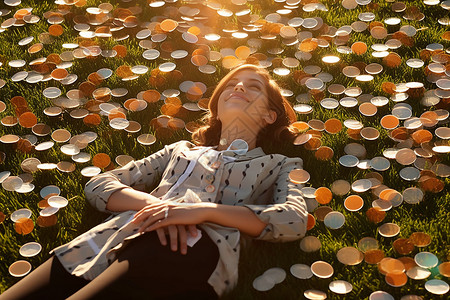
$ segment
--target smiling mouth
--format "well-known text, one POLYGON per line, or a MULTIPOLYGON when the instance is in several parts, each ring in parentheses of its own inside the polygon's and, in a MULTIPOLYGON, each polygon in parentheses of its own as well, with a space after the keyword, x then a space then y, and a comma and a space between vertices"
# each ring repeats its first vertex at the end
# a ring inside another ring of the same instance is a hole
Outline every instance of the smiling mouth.
POLYGON ((227 99, 227 101, 232 98, 240 98, 238 99, 245 100, 247 102, 249 102, 247 98, 244 97, 239 95, 239 94, 232 93, 227 99))

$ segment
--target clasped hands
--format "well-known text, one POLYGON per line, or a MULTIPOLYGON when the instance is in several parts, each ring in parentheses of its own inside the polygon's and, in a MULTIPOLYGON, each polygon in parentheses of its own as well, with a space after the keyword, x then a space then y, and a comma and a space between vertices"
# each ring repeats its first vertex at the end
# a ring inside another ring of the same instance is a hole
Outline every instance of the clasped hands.
POLYGON ((166 236, 168 233, 172 252, 173 251, 178 251, 178 241, 181 254, 187 254, 187 244, 188 234, 194 237, 197 237, 197 229, 196 224, 202 224, 205 220, 204 204, 200 203, 192 203, 188 205, 183 205, 171 202, 161 202, 152 204, 146 206, 136 213, 134 217, 131 221, 133 223, 140 224, 139 232, 147 232, 155 230, 162 245, 167 246, 167 240, 166 236))

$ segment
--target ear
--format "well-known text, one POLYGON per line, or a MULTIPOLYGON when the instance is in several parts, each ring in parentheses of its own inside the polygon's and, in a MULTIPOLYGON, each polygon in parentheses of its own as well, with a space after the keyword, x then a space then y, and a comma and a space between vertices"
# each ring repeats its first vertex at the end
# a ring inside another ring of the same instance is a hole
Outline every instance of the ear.
POLYGON ((267 124, 272 124, 276 121, 277 117, 277 113, 276 112, 272 110, 268 110, 267 114, 262 118, 266 121, 267 124))

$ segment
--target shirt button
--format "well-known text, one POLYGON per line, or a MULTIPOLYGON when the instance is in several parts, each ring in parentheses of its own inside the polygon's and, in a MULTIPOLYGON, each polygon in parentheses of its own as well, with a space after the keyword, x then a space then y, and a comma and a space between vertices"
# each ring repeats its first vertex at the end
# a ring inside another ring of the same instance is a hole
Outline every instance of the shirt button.
POLYGON ((205 179, 208 183, 212 183, 213 182, 215 178, 214 175, 210 174, 209 174, 207 175, 206 175, 205 179))
POLYGON ((206 186, 205 190, 207 191, 205 192, 212 193, 216 190, 215 189, 214 185, 209 184, 211 185, 206 186))
POLYGON ((212 168, 217 169, 220 167, 221 163, 220 161, 215 161, 211 166, 212 168))

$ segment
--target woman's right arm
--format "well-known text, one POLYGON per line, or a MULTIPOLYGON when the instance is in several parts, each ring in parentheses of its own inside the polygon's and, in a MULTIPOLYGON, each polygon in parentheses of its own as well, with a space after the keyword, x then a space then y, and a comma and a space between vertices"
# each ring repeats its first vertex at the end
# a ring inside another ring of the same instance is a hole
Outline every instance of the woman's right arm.
POLYGON ((156 203, 160 202, 160 199, 147 193, 128 187, 116 191, 112 193, 108 200, 106 205, 105 210, 115 212, 119 212, 123 211, 132 210, 138 211, 147 205, 156 203))
POLYGON ((136 161, 132 161, 122 167, 92 177, 85 185, 85 192, 86 198, 90 204, 100 211, 114 214, 121 211, 134 210, 138 211, 147 205, 159 201, 159 199, 147 193, 135 189, 132 187, 144 186, 148 188, 152 187, 160 177, 166 168, 169 162, 173 152, 176 147, 184 145, 191 147, 193 144, 187 141, 183 140, 172 144, 167 145, 162 149, 143 159, 136 161))

